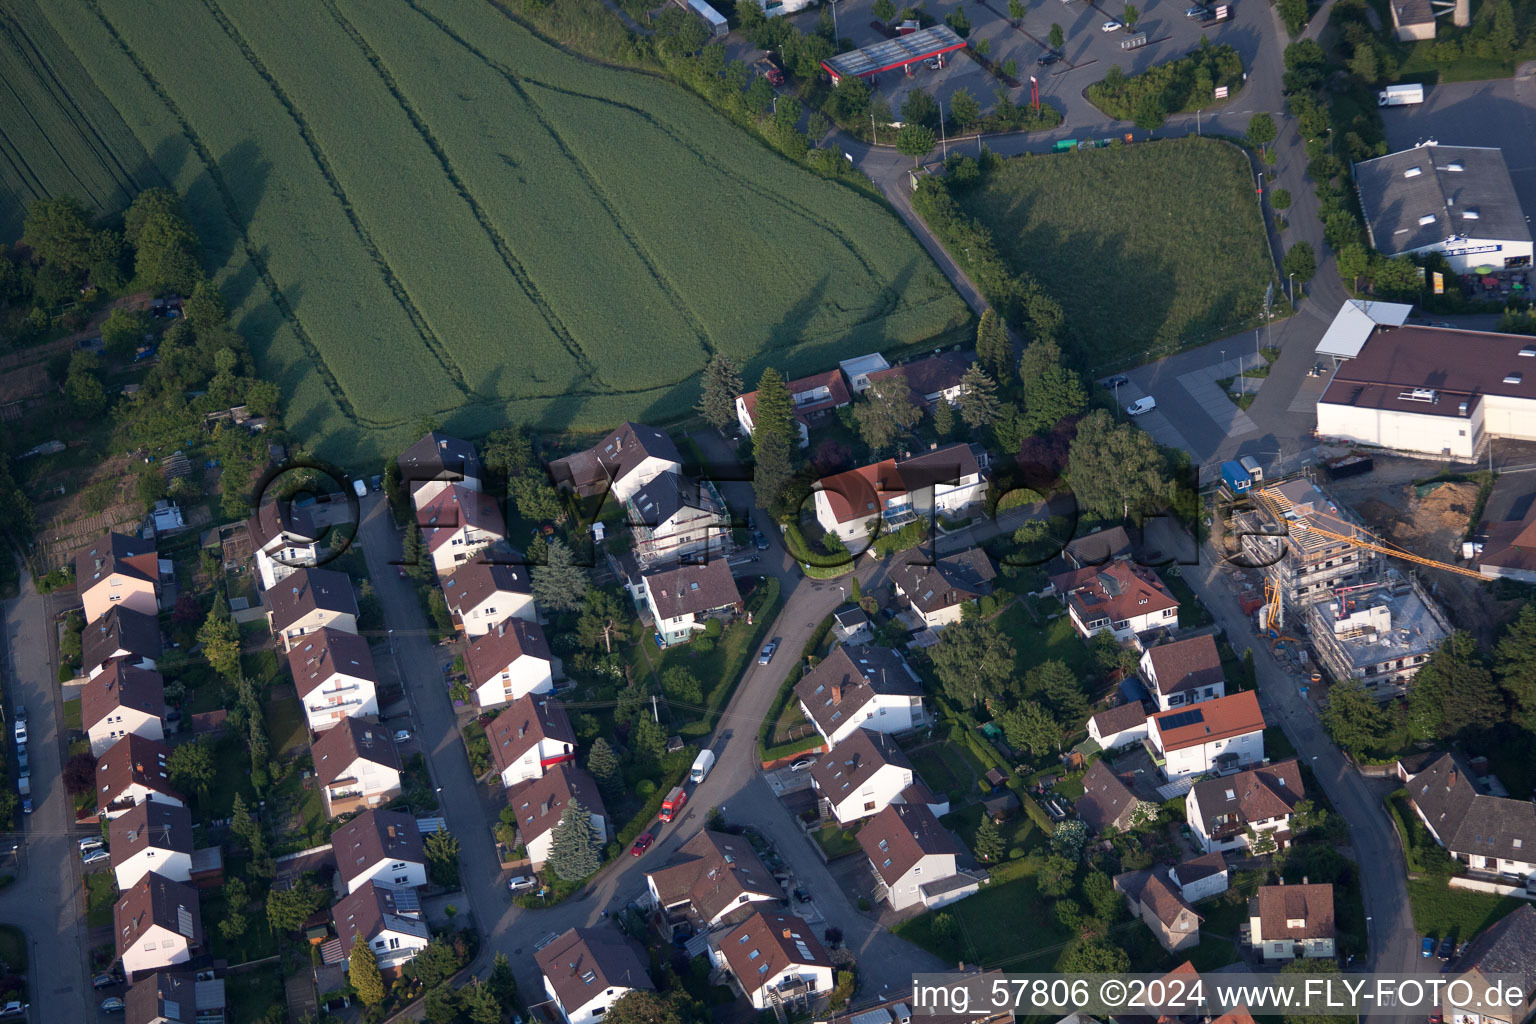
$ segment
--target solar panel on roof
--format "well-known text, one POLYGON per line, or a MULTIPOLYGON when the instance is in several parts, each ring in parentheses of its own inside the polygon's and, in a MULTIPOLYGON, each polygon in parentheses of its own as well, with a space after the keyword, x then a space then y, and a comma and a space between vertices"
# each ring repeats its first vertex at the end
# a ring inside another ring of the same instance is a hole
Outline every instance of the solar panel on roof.
POLYGON ((1196 708, 1177 713, 1159 720, 1160 728, 1164 730, 1175 729, 1198 723, 1203 722, 1203 710, 1196 708))

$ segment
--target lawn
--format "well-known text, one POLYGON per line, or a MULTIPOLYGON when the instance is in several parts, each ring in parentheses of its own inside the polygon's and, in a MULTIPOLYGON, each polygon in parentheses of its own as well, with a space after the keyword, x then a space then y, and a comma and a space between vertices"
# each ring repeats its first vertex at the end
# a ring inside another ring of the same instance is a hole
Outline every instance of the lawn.
POLYGON ((1408 893, 1416 931, 1422 935, 1442 936, 1452 932, 1460 942, 1468 939, 1521 906, 1524 901, 1516 898, 1452 888, 1442 880, 1426 878, 1408 881, 1408 893))
POLYGON ((266 1019, 271 1008, 285 1006, 283 979, 278 964, 274 963, 251 971, 232 972, 225 976, 226 990, 226 1004, 233 1010, 228 1024, 255 1024, 266 1019))
POLYGON ((942 741, 929 744, 907 752, 916 772, 935 794, 946 794, 952 802, 959 802, 979 794, 975 782, 985 771, 975 760, 974 756, 963 746, 942 741))
POLYGON ((79 697, 63 701, 63 722, 67 732, 82 732, 82 701, 79 697))
POLYGON ((1046 909, 1053 902, 1040 895, 1032 875, 1025 875, 1004 883, 992 882, 977 893, 938 912, 929 912, 896 926, 895 933, 954 965, 961 961, 986 965, 1007 961, 1009 972, 1050 971, 1053 967, 1070 935, 1046 909))
POLYGON ((1210 624, 1214 621, 1213 617, 1182 578, 1181 574, 1166 569, 1158 573, 1159 577, 1180 603, 1178 612, 1179 628, 1184 629, 1196 629, 1210 624))
POLYGON ((1092 654, 1077 635, 1067 614, 1052 602, 1043 606, 1060 614, 1055 618, 1038 627, 1022 604, 1015 602, 996 619, 997 624, 1012 641, 1015 647, 1017 672, 1021 674, 1048 660, 1060 659, 1080 678, 1096 677, 1100 672, 1092 654))
POLYGON ((113 922, 113 909, 118 897, 118 892, 114 874, 109 870, 92 873, 85 876, 86 901, 86 920, 89 927, 111 926, 113 922))
POLYGON ((269 925, 262 905, 254 902, 244 910, 247 926, 242 936, 232 941, 224 937, 218 924, 226 918, 227 910, 223 888, 200 890, 202 920, 215 957, 236 964, 262 959, 277 954, 277 940, 269 925))
MULTIPOLYGON (((998 826, 1005 851, 1010 852, 1016 849, 1027 855, 1045 839, 1035 825, 1024 813, 1018 812, 998 826)), ((944 825, 955 832, 969 849, 974 847, 974 837, 985 809, 979 802, 947 814, 942 820, 944 825)))
POLYGON ((260 369, 282 386, 286 418, 320 457, 370 465, 412 440, 424 415, 456 433, 475 434, 510 421, 576 431, 604 430, 625 417, 665 420, 689 416, 709 352, 729 353, 753 381, 771 361, 793 377, 824 369, 849 352, 935 347, 964 332, 972 315, 901 223, 883 204, 780 158, 686 90, 658 77, 590 63, 549 44, 487 2, 435 0, 396 10, 359 0, 231 0, 188 8, 105 0, 82 12, 24 0, 8 6, 0 66, 19 100, 0 108, 0 132, 36 162, 0 192, 4 241, 18 237, 23 205, 35 196, 70 192, 104 214, 121 209, 136 188, 166 183, 183 194, 212 275, 231 298, 233 324, 250 339, 260 369))
POLYGON ((861 848, 856 838, 857 828, 844 829, 832 823, 812 834, 814 839, 829 861, 860 852, 861 848))
POLYGON ((296 695, 276 699, 268 699, 265 711, 265 722, 273 757, 285 757, 292 756, 307 749, 309 737, 302 703, 296 695))
POLYGON ((1005 160, 975 187, 955 194, 963 210, 991 228, 1001 255, 1011 269, 1031 274, 1064 307, 1063 347, 1092 373, 1140 363, 1232 333, 1257 315, 1274 272, 1246 156, 1228 143, 1207 139, 1180 140, 1005 160))

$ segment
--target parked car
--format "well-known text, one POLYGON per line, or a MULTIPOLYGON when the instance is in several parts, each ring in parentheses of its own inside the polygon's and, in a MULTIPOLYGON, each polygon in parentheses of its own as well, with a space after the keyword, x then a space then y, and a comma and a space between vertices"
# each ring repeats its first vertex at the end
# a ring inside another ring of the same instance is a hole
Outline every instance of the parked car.
POLYGON ((1156 404, 1155 399, 1150 396, 1147 396, 1137 400, 1126 407, 1127 414, 1131 416, 1139 416, 1156 408, 1156 404))
POLYGON ((24 814, 30 815, 33 811, 33 805, 30 797, 24 797, 22 801, 22 807, 24 814))
POLYGON ((1053 52, 1047 52, 1040 57, 1037 61, 1038 66, 1045 67, 1053 65, 1061 61, 1063 58, 1061 54, 1053 52))
POLYGON ((83 838, 78 841, 79 850, 82 855, 90 851, 104 848, 106 844, 99 836, 92 836, 83 838))
POLYGON ((15 717, 14 726, 15 739, 18 745, 25 744, 28 738, 26 708, 18 704, 14 710, 15 717))
POLYGON ((761 531, 753 530, 753 539, 755 547, 759 550, 766 550, 770 547, 766 538, 761 531))
POLYGON ((1208 12, 1208 8, 1203 5, 1197 5, 1186 10, 1185 14, 1186 18, 1198 18, 1208 12))
POLYGON ((1117 375, 1106 379, 1103 383, 1103 387, 1107 390, 1113 390, 1117 387, 1121 386, 1125 386, 1129 384, 1129 378, 1123 375, 1117 375))
POLYGON ((1208 8, 1197 16, 1196 20, 1200 23, 1204 23, 1215 20, 1216 16, 1215 12, 1208 8))
POLYGON ((654 842, 655 837, 652 833, 646 832, 637 837, 632 846, 631 851, 632 856, 638 857, 644 854, 654 842))
POLYGON ((11 1018, 24 1016, 30 1004, 26 1004, 13 1000, 0 1007, 0 1018, 11 1018))
POLYGON ((1119 21, 1111 19, 1105 22, 1101 27, 1101 31, 1108 33, 1124 28, 1123 24, 1119 21))
POLYGON ((808 903, 812 901, 812 896, 807 890, 798 887, 793 890, 793 894, 796 901, 802 903, 808 903))
POLYGON ((109 997, 100 1004, 100 1008, 102 1012, 111 1013, 120 1013, 125 1012, 125 1003, 120 997, 109 997))
POLYGON ((509 890, 515 892, 535 887, 538 883, 534 876, 518 875, 509 879, 508 886, 509 890))
POLYGON ((119 979, 112 973, 104 973, 94 977, 92 983, 94 988, 100 989, 110 987, 119 983, 119 979))
POLYGON ((929 57, 924 62, 925 67, 931 70, 941 70, 942 66, 940 60, 936 57, 929 57))
POLYGON ((405 729, 399 729, 394 732, 393 738, 395 742, 399 743, 408 742, 411 738, 411 734, 409 730, 405 729))
POLYGON ((790 766, 790 771, 797 772, 807 770, 815 764, 814 758, 803 758, 794 762, 790 766))
POLYGON ((778 641, 774 640, 765 645, 762 650, 758 660, 758 665, 768 665, 776 652, 778 645, 778 641))
POLYGON ((370 483, 373 491, 379 493, 382 489, 382 475, 375 475, 371 477, 370 483))
POLYGON ((20 775, 30 775, 29 758, 26 745, 22 744, 17 747, 17 762, 20 775))
POLYGON ((1452 934, 1447 934, 1441 941, 1438 952, 1438 958, 1444 961, 1448 961, 1454 953, 1455 949, 1455 940, 1452 934))
POLYGON ((1436 948, 1436 940, 1431 936, 1427 936, 1422 940, 1421 949, 1421 956, 1428 959, 1434 955, 1436 948))
POLYGON ((87 866, 92 864, 99 863, 110 860, 110 855, 108 851, 104 849, 98 849, 87 852, 82 855, 82 863, 87 866))

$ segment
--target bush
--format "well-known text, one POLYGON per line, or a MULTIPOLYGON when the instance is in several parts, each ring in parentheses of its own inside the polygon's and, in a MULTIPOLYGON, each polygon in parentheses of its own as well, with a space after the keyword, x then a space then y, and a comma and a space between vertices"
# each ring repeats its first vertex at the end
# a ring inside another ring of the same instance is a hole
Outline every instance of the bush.
POLYGON ((1025 850, 1021 847, 1013 847, 1008 850, 1008 860, 1021 860, 1025 855, 1025 850))
POLYGON ((643 799, 647 799, 656 793, 657 787, 656 783, 649 779, 642 779, 636 784, 635 789, 636 795, 643 799))
POLYGON ((1189 112, 1214 102, 1214 87, 1228 86, 1230 97, 1242 88, 1242 61, 1235 49, 1226 44, 1211 45, 1203 39, 1198 49, 1182 58, 1150 67, 1139 75, 1126 77, 1117 66, 1112 67, 1104 80, 1089 86, 1086 95, 1095 106, 1114 117, 1127 120, 1136 118, 1138 110, 1149 102, 1156 102, 1167 114, 1189 112))

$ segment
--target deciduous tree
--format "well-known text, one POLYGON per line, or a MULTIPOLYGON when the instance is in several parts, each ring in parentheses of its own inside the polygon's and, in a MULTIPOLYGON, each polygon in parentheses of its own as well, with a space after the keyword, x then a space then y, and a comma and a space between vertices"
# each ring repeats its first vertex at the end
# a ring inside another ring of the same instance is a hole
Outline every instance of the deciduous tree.
POLYGON ((87 212, 77 200, 69 195, 32 201, 23 225, 22 243, 29 247, 39 260, 72 272, 84 270, 89 265, 92 233, 87 212))
POLYGON ((1061 741, 1061 730, 1052 717, 1040 704, 1032 700, 1023 700, 1016 707, 999 714, 996 718, 1010 746, 1027 751, 1031 756, 1040 757, 1059 749, 1061 741))
POLYGON ((1048 40, 1052 49, 1058 51, 1064 46, 1064 31, 1061 25, 1053 23, 1050 29, 1048 40))
POLYGON ((1260 111, 1253 114, 1250 118, 1247 131, 1247 141, 1252 145, 1265 150, 1276 138, 1278 133, 1274 120, 1269 113, 1260 111))
POLYGON ((1095 940, 1082 942, 1068 950, 1057 964, 1057 970, 1066 973, 1097 973, 1122 974, 1129 970, 1130 962, 1127 952, 1101 941, 1095 940))
POLYGON ((974 124, 979 120, 981 111, 979 102, 966 89, 962 88, 950 96, 950 113, 956 124, 962 128, 974 124))
POLYGON ((1314 251, 1307 241, 1298 241, 1287 250, 1282 263, 1282 268, 1287 275, 1291 275, 1303 283, 1308 281, 1314 276, 1316 269, 1316 259, 1314 251))
POLYGON ((1100 409, 1089 413, 1078 422, 1076 435, 1070 447, 1068 467, 1071 484, 1080 507, 1090 514, 1109 520, 1117 520, 1127 516, 1137 519, 1161 509, 1171 497, 1171 487, 1163 475, 1163 460, 1150 435, 1129 423, 1115 423, 1108 412, 1100 409))
MULTIPOLYGON (((920 158, 931 152, 937 141, 935 132, 922 123, 908 122, 897 132, 896 147, 902 155, 914 157, 914 167, 920 158)), ((914 93, 920 95, 920 91, 914 93)))
POLYGON ((205 797, 215 775, 213 758, 207 742, 201 740, 176 746, 166 762, 172 783, 184 789, 191 790, 205 797))
POLYGON ((1347 682, 1332 687, 1329 692, 1327 706, 1322 715, 1322 720, 1330 736, 1339 747, 1351 753, 1363 753, 1376 749, 1386 733, 1389 724, 1386 716, 1374 698, 1359 683, 1347 682))
POLYGON ((872 381, 864 396, 864 400, 856 405, 854 414, 859 426, 861 437, 874 449, 886 448, 921 419, 922 410, 913 399, 904 371, 897 371, 888 376, 872 381))
POLYGON ((273 888, 267 893, 266 910, 269 923, 274 930, 281 932, 295 932, 302 928, 305 922, 327 904, 327 894, 316 886, 307 878, 303 878, 287 889, 273 888))
POLYGON ((238 629, 229 614, 227 603, 221 593, 217 597, 207 617, 197 633, 197 638, 203 649, 203 655, 213 669, 226 679, 233 679, 240 672, 240 643, 238 629))
POLYGON ((978 619, 963 619, 941 631, 937 642, 928 651, 945 696, 961 706, 972 707, 1003 692, 1014 668, 1014 647, 995 624, 978 619))

